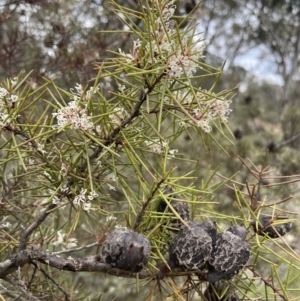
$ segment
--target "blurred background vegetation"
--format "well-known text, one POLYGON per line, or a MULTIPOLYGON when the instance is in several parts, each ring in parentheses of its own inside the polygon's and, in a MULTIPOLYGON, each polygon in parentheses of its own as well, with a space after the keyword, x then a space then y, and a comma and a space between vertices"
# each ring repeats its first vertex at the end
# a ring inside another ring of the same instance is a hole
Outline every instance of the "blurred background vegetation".
MULTIPOLYGON (((228 125, 232 132, 232 143, 223 139, 222 150, 213 142, 206 149, 199 141, 199 135, 192 132, 181 137, 172 148, 176 148, 187 160, 178 162, 177 174, 181 174, 192 169, 198 159, 197 181, 196 185, 201 186, 207 172, 220 166, 218 170, 220 177, 230 177, 238 172, 234 179, 240 183, 256 184, 258 182, 244 166, 238 156, 250 164, 248 158, 257 166, 269 166, 269 172, 261 182, 261 188, 257 197, 270 203, 282 200, 292 195, 293 199, 282 204, 282 208, 293 213, 299 212, 300 185, 298 181, 288 185, 272 186, 273 183, 287 181, 280 177, 300 174, 300 75, 299 71, 300 51, 300 0, 204 0, 200 3, 196 0, 177 0, 177 24, 190 12, 199 24, 199 31, 206 40, 206 62, 217 68, 224 68, 224 73, 220 78, 214 92, 236 87, 228 125)), ((108 34, 102 32, 107 31, 126 29, 120 18, 112 12, 113 8, 109 0, 69 0, 65 1, 53 0, 0 0, 0 81, 17 76, 21 71, 25 74, 33 70, 27 81, 32 91, 44 83, 43 77, 56 79, 56 84, 68 90, 76 84, 91 85, 90 79, 95 78, 98 72, 96 66, 112 54, 107 50, 117 51, 119 47, 127 53, 133 39, 128 33, 108 34)), ((100 290, 106 300, 134 300, 135 286, 123 285, 127 280, 101 275, 96 277, 92 275, 78 274, 69 279, 57 272, 66 282, 70 281, 76 290, 88 287, 89 291, 100 290), (121 284, 122 298, 117 298, 120 293, 121 284)), ((238 197, 232 189, 225 186, 208 198, 218 202, 218 210, 230 215, 238 214, 237 206, 233 205, 238 197)), ((300 255, 300 245, 296 238, 299 234, 299 224, 296 220, 292 233, 287 238, 296 254, 300 255)), ((143 1, 133 0, 117 0, 118 4, 138 10, 143 1)), ((115 89, 113 82, 106 81, 103 85, 107 91, 115 89)), ((112 197, 118 200, 123 197, 122 191, 111 192, 112 197)), ((202 82, 202 88, 210 88, 211 82, 207 80, 202 82)), ((243 192, 248 193, 246 187, 238 186, 243 192)), ((217 141, 220 133, 216 131, 215 136, 217 141)), ((296 175, 287 180, 299 179, 296 175)))

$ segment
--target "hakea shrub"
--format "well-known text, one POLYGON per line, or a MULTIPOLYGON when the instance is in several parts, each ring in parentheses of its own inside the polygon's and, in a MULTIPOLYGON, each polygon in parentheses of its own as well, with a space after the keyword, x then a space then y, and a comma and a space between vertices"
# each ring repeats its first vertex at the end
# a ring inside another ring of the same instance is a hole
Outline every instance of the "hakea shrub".
MULTIPOLYGON (((205 63, 205 40, 198 35, 196 20, 175 17, 175 0, 142 0, 139 12, 112 2, 114 12, 124 25, 119 32, 111 33, 130 41, 130 48, 111 49, 111 58, 97 63, 98 76, 87 83, 78 83, 66 90, 56 85, 54 79, 45 79, 45 84, 37 88, 30 84, 30 74, 10 79, 0 85, 0 160, 1 176, 0 219, 0 279, 13 290, 11 295, 29 300, 57 299, 74 300, 87 300, 87 282, 77 288, 64 271, 81 272, 98 272, 91 283, 97 280, 104 286, 110 287, 104 274, 135 279, 137 284, 144 279, 147 286, 139 300, 192 300, 196 292, 201 297, 218 293, 220 289, 230 292, 235 291, 243 297, 262 294, 252 287, 256 279, 262 279, 266 292, 271 290, 278 296, 285 298, 286 291, 278 288, 277 269, 272 270, 273 279, 264 278, 253 268, 259 259, 267 257, 260 249, 270 237, 269 224, 261 225, 259 216, 266 204, 256 201, 253 192, 248 200, 235 186, 231 187, 236 193, 236 210, 240 215, 227 216, 219 212, 211 195, 231 181, 230 177, 222 176, 216 181, 217 171, 212 171, 212 176, 198 168, 200 154, 194 153, 190 159, 182 150, 182 136, 196 134, 198 144, 202 143, 204 150, 211 151, 211 140, 223 150, 222 141, 233 137, 228 127, 232 91, 217 91, 216 84, 223 71, 205 63), (252 225, 257 233, 239 240, 242 247, 246 245, 247 255, 238 260, 238 268, 231 264, 229 277, 209 255, 219 258, 216 249, 222 249, 222 243, 214 244, 214 238, 200 221, 212 218, 214 227, 226 229, 232 224, 242 224, 248 229, 252 225), (198 257, 181 248, 186 245, 201 249, 201 239, 197 233, 206 236, 208 251, 200 265, 196 262, 198 257), (223 285, 208 284, 207 271, 210 267, 210 273, 222 271, 221 277, 211 276, 212 280, 235 278, 223 285), (250 250, 250 244, 254 260, 245 267, 250 250), (178 283, 173 279, 182 277, 178 283), (193 269, 200 266, 203 271, 193 269)), ((97 286, 90 294, 91 298, 102 298, 97 286)), ((288 267, 290 277, 294 277, 296 260, 288 267)), ((122 295, 126 292, 116 286, 115 295, 122 295)), ((263 169, 251 173, 257 178, 258 172, 263 178, 263 169)), ((276 221, 277 215, 272 212, 270 222, 276 221)), ((280 246, 280 252, 276 253, 279 260, 284 248, 280 246)), ((85 279, 93 278, 86 273, 85 279)))

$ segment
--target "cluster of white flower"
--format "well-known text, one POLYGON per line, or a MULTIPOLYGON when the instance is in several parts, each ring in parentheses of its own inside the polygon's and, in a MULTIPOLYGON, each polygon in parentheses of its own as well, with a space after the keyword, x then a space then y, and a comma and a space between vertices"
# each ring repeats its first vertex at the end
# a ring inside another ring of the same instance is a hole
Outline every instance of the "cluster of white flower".
POLYGON ((126 90, 126 86, 124 85, 118 84, 118 90, 122 93, 126 90))
POLYGON ((119 48, 119 53, 124 57, 125 57, 127 63, 136 62, 138 61, 139 57, 139 52, 141 45, 141 41, 138 39, 133 42, 133 49, 131 54, 127 54, 119 48))
POLYGON ((77 102, 79 102, 81 98, 82 102, 86 103, 89 99, 92 93, 96 94, 95 93, 100 89, 97 87, 90 87, 84 94, 84 90, 81 84, 76 83, 75 87, 75 91, 72 87, 70 90, 73 95, 72 96, 73 100, 77 102))
POLYGON ((204 58, 203 53, 205 49, 205 44, 203 40, 199 40, 193 43, 189 43, 186 41, 182 41, 180 46, 176 45, 172 39, 172 35, 174 31, 174 27, 175 23, 174 20, 169 20, 173 17, 176 7, 174 4, 175 0, 167 1, 162 11, 162 17, 157 19, 155 23, 158 25, 158 29, 153 35, 157 38, 152 42, 152 46, 155 55, 159 55, 163 58, 167 58, 167 68, 166 73, 169 78, 176 78, 180 77, 184 74, 189 77, 196 72, 197 66, 197 62, 200 58, 204 58))
POLYGON ((12 87, 13 87, 17 84, 18 80, 18 77, 14 77, 16 78, 10 79, 12 87))
POLYGON ((166 2, 162 12, 162 17, 164 21, 164 22, 168 22, 173 15, 174 15, 176 8, 176 6, 174 4, 176 0, 170 0, 166 2))
POLYGON ((181 126, 187 127, 191 125, 191 124, 195 124, 203 129, 207 133, 212 130, 211 123, 213 119, 219 119, 223 122, 228 122, 228 116, 232 110, 230 108, 231 100, 227 100, 222 96, 218 96, 214 93, 208 92, 205 90, 196 93, 195 97, 191 93, 187 93, 183 90, 176 90, 172 96, 165 96, 164 101, 170 104, 174 103, 184 105, 190 113, 188 120, 181 120, 179 124, 181 126))
POLYGON ((210 101, 207 105, 210 117, 213 118, 217 117, 221 119, 223 122, 227 122, 228 120, 228 116, 232 110, 229 108, 232 101, 231 100, 227 100, 222 97, 221 99, 216 99, 216 98, 210 101))
MULTIPOLYGON (((46 171, 43 171, 43 177, 44 175, 47 179, 48 177, 48 180, 53 180, 53 179, 50 173, 46 171)), ((41 175, 39 178, 43 179, 43 178, 41 175)))
POLYGON ((56 205, 60 202, 60 199, 56 196, 55 195, 52 199, 52 203, 56 205))
POLYGON ((173 46, 173 42, 170 37, 174 31, 175 21, 170 19, 174 14, 176 7, 173 0, 165 4, 165 6, 162 12, 162 16, 156 19, 154 24, 154 28, 150 23, 150 29, 154 38, 151 42, 146 44, 146 49, 154 54, 150 57, 155 58, 159 56, 165 57, 166 53, 167 55, 172 52, 173 46))
POLYGON ((95 93, 98 91, 98 88, 91 87, 85 94, 82 86, 77 83, 75 89, 70 89, 72 94, 72 101, 68 103, 68 105, 60 108, 57 112, 51 114, 57 118, 57 127, 63 129, 68 126, 72 129, 84 130, 88 131, 93 129, 95 124, 91 121, 91 117, 88 113, 88 110, 79 103, 81 102, 86 103, 89 99, 92 92, 95 93))
POLYGON ((67 249, 71 248, 76 247, 78 242, 76 238, 68 238, 66 243, 64 240, 64 238, 66 234, 61 231, 63 230, 60 230, 57 232, 56 239, 51 242, 53 246, 64 245, 67 249))
POLYGON ((106 183, 109 189, 109 190, 113 190, 116 191, 116 190, 115 186, 114 186, 107 182, 112 182, 117 183, 118 179, 115 175, 114 173, 110 173, 108 174, 104 177, 104 181, 106 182, 108 183, 106 183))
MULTIPOLYGON (((160 154, 164 152, 168 147, 168 142, 166 141, 162 141, 159 139, 154 139, 150 141, 146 140, 145 143, 147 148, 151 151, 155 153, 160 154)), ((172 158, 175 157, 175 153, 176 153, 179 151, 176 149, 172 150, 168 150, 168 158, 172 158)))
POLYGON ((5 97, 8 93, 8 91, 4 88, 0 87, 0 100, 4 99, 2 98, 5 97))
POLYGON ((62 107, 57 111, 59 112, 52 113, 55 118, 56 116, 58 122, 57 126, 63 129, 68 126, 72 129, 85 130, 89 130, 93 129, 94 126, 92 121, 91 120, 91 116, 89 116, 86 109, 81 107, 79 103, 76 101, 71 101, 66 107, 62 107))
POLYGON ((5 105, 4 98, 5 98, 7 105, 11 107, 14 102, 15 104, 18 100, 18 95, 10 94, 9 91, 4 88, 0 87, 0 104, 1 106, 5 105))
POLYGON ((169 144, 165 141, 161 141, 160 139, 154 139, 150 141, 146 140, 145 143, 149 150, 150 150, 155 153, 160 154, 163 152, 168 145, 169 144))
POLYGON ((12 224, 9 222, 4 220, 8 219, 6 218, 8 217, 4 217, 0 223, 0 229, 8 229, 12 227, 12 224))
MULTIPOLYGON (((182 41, 181 45, 177 45, 172 37, 174 31, 175 20, 169 20, 173 17, 176 7, 174 4, 175 0, 165 1, 164 4, 161 15, 155 20, 154 25, 150 24, 150 30, 153 37, 153 40, 145 44, 145 48, 155 64, 159 60, 163 63, 166 69, 166 73, 169 78, 178 78, 185 74, 186 76, 190 76, 197 71, 197 62, 199 59, 204 57, 203 53, 205 49, 205 43, 201 40, 200 40, 193 44, 182 41)), ((120 54, 125 57, 127 63, 139 62, 139 52, 141 45, 140 40, 134 41, 133 50, 131 54, 126 54, 120 48, 119 50, 120 54)))
POLYGON ((65 163, 63 162, 61 162, 60 176, 61 174, 63 177, 67 175, 69 166, 65 163))
POLYGON ((70 188, 68 184, 66 182, 60 189, 61 192, 64 193, 68 193, 70 190, 70 188))
POLYGON ((168 155, 168 157, 169 159, 174 158, 176 153, 178 153, 178 149, 172 149, 174 150, 169 150, 168 155))
POLYGON ((197 49, 192 50, 186 45, 183 46, 183 50, 181 49, 180 49, 168 59, 168 69, 166 73, 169 78, 178 78, 182 76, 184 74, 188 77, 192 76, 192 74, 196 72, 197 64, 197 62, 202 56, 203 58, 202 54, 205 48, 205 44, 203 42, 199 42, 196 46, 199 48, 197 49))
MULTIPOLYGON (((0 87, 0 130, 9 125, 15 117, 14 114, 8 114, 6 107, 6 106, 11 107, 15 106, 14 105, 18 100, 18 96, 13 94, 10 94, 9 91, 4 88, 0 87)), ((12 80, 12 84, 14 83, 12 80)))
POLYGON ((37 146, 37 150, 44 155, 46 152, 45 148, 44 150, 44 145, 40 143, 38 143, 37 146))
POLYGON ((228 122, 228 116, 232 110, 229 108, 231 101, 223 98, 225 97, 218 97, 217 99, 214 93, 212 94, 213 98, 206 100, 208 97, 203 95, 202 93, 198 92, 196 95, 197 101, 200 105, 195 109, 194 109, 192 113, 193 121, 196 125, 202 128, 207 133, 211 131, 212 129, 210 125, 211 121, 218 118, 223 122, 228 122))
POLYGON ((71 88, 70 90, 73 95, 73 99, 76 101, 78 101, 81 97, 82 96, 84 91, 83 92, 83 88, 81 84, 76 83, 75 85, 75 89, 71 88))
POLYGON ((0 113, 0 130, 7 126, 11 123, 11 119, 9 115, 10 114, 8 114, 1 112, 0 113))
POLYGON ((112 222, 116 221, 117 218, 112 214, 106 217, 106 222, 112 222))
POLYGON ((127 111, 122 107, 118 106, 119 107, 114 108, 113 112, 109 116, 110 119, 114 124, 119 125, 123 122, 128 115, 127 111))
POLYGON ((98 196, 97 193, 96 193, 93 191, 88 194, 87 193, 87 189, 82 188, 80 194, 74 197, 73 203, 74 205, 78 205, 82 207, 84 211, 90 211, 91 209, 91 201, 98 196))

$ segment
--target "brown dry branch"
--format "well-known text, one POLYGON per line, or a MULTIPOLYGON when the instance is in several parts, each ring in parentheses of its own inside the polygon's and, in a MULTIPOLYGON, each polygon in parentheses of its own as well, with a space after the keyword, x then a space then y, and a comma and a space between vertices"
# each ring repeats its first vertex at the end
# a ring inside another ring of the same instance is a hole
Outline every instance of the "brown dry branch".
POLYGON ((248 267, 248 269, 252 272, 254 276, 259 278, 260 280, 264 282, 264 284, 272 289, 274 293, 281 297, 283 301, 288 301, 288 300, 280 291, 280 289, 276 288, 270 281, 264 278, 257 272, 252 268, 248 267))
MULTIPOLYGON (((0 278, 4 279, 9 275, 14 272, 20 267, 22 267, 26 264, 30 264, 36 261, 50 266, 60 270, 75 272, 100 272, 105 273, 119 277, 128 278, 136 278, 136 274, 129 271, 126 271, 111 267, 111 266, 100 261, 100 255, 95 255, 82 258, 64 258, 45 250, 34 248, 18 251, 15 255, 1 263, 0 264, 0 278)), ((194 271, 170 272, 166 269, 157 267, 158 272, 151 273, 151 272, 144 270, 137 274, 140 279, 158 278, 161 279, 165 277, 180 277, 191 273, 194 271)), ((205 279, 205 273, 197 270, 197 275, 202 275, 202 279, 205 279)))

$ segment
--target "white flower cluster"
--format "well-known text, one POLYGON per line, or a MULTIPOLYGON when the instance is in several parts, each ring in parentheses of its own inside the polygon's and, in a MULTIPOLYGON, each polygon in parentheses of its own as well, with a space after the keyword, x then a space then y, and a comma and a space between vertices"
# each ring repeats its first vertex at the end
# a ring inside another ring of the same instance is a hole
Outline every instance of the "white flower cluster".
POLYGON ((3 113, 5 112, 0 112, 0 130, 7 126, 11 123, 11 119, 9 115, 10 114, 3 113))
POLYGON ((74 197, 73 203, 74 205, 78 205, 82 207, 84 211, 90 211, 91 209, 91 201, 98 196, 97 193, 96 193, 93 191, 88 194, 87 193, 87 189, 82 188, 80 194, 74 197))
MULTIPOLYGON (((147 148, 151 151, 155 153, 160 154, 164 152, 168 147, 168 142, 166 141, 162 141, 159 139, 154 139, 150 141, 146 140, 145 143, 147 148)), ((168 158, 170 158, 175 157, 175 153, 176 153, 179 151, 176 149, 172 150, 168 150, 168 158)))
POLYGON ((155 153, 160 154, 163 152, 168 145, 169 144, 165 141, 161 141, 160 139, 154 139, 151 141, 146 140, 145 143, 149 150, 150 150, 155 153))
POLYGON ((95 93, 100 89, 98 87, 94 88, 95 87, 90 87, 84 94, 84 90, 81 84, 76 83, 75 87, 75 91, 72 87, 70 90, 73 95, 73 100, 77 102, 78 102, 81 98, 83 102, 87 102, 89 99, 92 93, 96 94, 95 93))
MULTIPOLYGON (((169 78, 178 78, 185 74, 188 77, 196 72, 197 62, 199 59, 204 57, 203 53, 205 49, 205 43, 201 40, 193 45, 191 45, 185 41, 182 41, 181 45, 177 45, 172 36, 175 31, 174 29, 175 21, 170 19, 173 17, 176 7, 174 4, 175 0, 165 1, 161 16, 157 18, 153 25, 150 25, 150 29, 152 33, 153 39, 151 42, 145 44, 145 49, 149 54, 154 63, 162 61, 166 69, 166 73, 169 78)), ((120 48, 119 50, 120 54, 125 57, 127 63, 139 62, 139 52, 141 45, 140 40, 134 41, 133 49, 131 54, 126 54, 120 48)))
POLYGON ((18 100, 18 95, 10 94, 9 91, 4 88, 0 87, 0 104, 1 106, 5 105, 4 98, 5 96, 7 104, 10 106, 12 106, 12 104, 17 102, 18 100))
POLYGON ((69 167, 66 163, 62 162, 61 163, 60 175, 63 177, 65 177, 68 173, 68 171, 69 167))
POLYGON ((64 240, 64 238, 66 234, 61 231, 63 230, 59 230, 57 233, 56 239, 51 242, 52 244, 52 245, 56 246, 60 245, 64 245, 67 249, 70 248, 76 247, 78 242, 76 238, 68 238, 66 243, 64 240))
POLYGON ((208 133, 212 130, 211 123, 214 119, 219 119, 223 122, 228 122, 228 116, 232 110, 230 108, 231 100, 227 100, 222 96, 218 96, 213 93, 202 90, 202 92, 197 92, 195 96, 190 93, 183 90, 178 90, 173 93, 172 97, 166 96, 164 99, 165 102, 170 104, 174 103, 183 105, 190 113, 188 122, 182 121, 180 122, 180 126, 189 126, 192 124, 196 124, 196 126, 201 127, 204 131, 208 133))
POLYGON ((8 219, 6 218, 8 217, 4 217, 0 223, 0 229, 8 229, 12 227, 12 224, 9 222, 4 220, 8 219))
POLYGON ((138 39, 133 42, 133 49, 131 54, 127 54, 119 48, 119 53, 124 57, 125 57, 127 63, 136 62, 137 62, 139 57, 138 57, 140 46, 141 48, 141 41, 138 39))
POLYGON ((60 200, 57 196, 54 196, 52 200, 52 203, 56 205, 59 204, 60 200))
POLYGON ((122 107, 118 106, 119 107, 114 108, 113 112, 109 116, 110 120, 115 124, 117 125, 121 125, 121 124, 125 119, 128 115, 127 111, 122 107))
POLYGON ((171 41, 170 37, 174 32, 175 21, 170 19, 174 14, 176 7, 174 4, 174 1, 169 1, 165 6, 162 12, 162 16, 156 19, 154 27, 150 25, 150 29, 154 38, 151 42, 146 45, 146 49, 154 54, 152 57, 162 56, 163 58, 167 54, 171 53, 173 49, 173 41, 171 41))
POLYGON ((106 222, 112 222, 116 221, 117 218, 112 214, 106 217, 106 222))
POLYGON ((0 87, 0 130, 9 125, 12 121, 15 118, 13 114, 7 114, 7 111, 6 106, 11 107, 15 106, 14 105, 18 100, 18 96, 13 94, 10 94, 9 91, 4 88, 0 87))
POLYGON ((198 59, 202 57, 202 55, 204 48, 204 44, 201 42, 198 46, 200 47, 200 51, 195 49, 192 51, 190 50, 187 45, 185 45, 183 50, 181 50, 181 49, 171 56, 168 61, 168 68, 167 73, 168 77, 172 78, 176 78, 181 77, 183 73, 184 75, 185 73, 187 77, 193 76, 191 75, 196 72, 197 64, 198 59))
POLYGON ((91 116, 89 116, 87 108, 82 106, 80 103, 81 100, 84 103, 88 101, 92 92, 97 93, 98 89, 91 88, 84 94, 83 88, 80 84, 76 84, 75 89, 71 89, 72 96, 73 100, 69 102, 67 106, 61 108, 56 112, 51 114, 57 118, 57 126, 62 129, 68 126, 72 129, 84 130, 88 131, 93 129, 94 125, 91 120, 91 116))
POLYGON ((18 80, 18 77, 16 77, 10 80, 11 82, 12 87, 13 87, 17 84, 18 80))
POLYGON ((116 183, 118 182, 118 178, 117 175, 116 177, 114 173, 110 173, 108 174, 104 177, 104 181, 105 181, 109 189, 109 190, 113 190, 116 191, 116 187, 112 185, 109 183, 108 182, 116 183))
POLYGON ((46 152, 45 148, 44 150, 44 145, 40 143, 38 143, 37 146, 37 150, 44 155, 46 152))
MULTIPOLYGON (((193 110, 192 115, 192 120, 195 124, 203 129, 207 133, 211 131, 212 129, 210 125, 214 119, 221 119, 222 122, 228 122, 228 116, 232 110, 229 108, 231 101, 224 99, 224 97, 213 98, 206 101, 207 96, 203 96, 199 91, 196 95, 197 101, 200 105, 195 109, 193 110)), ((215 94, 212 95, 215 96, 215 94)))
POLYGON ((71 101, 66 107, 62 107, 56 113, 52 113, 55 118, 56 116, 57 120, 57 126, 63 129, 68 126, 72 129, 85 130, 89 130, 93 129, 94 126, 92 121, 91 120, 91 116, 88 115, 86 109, 81 107, 79 103, 76 101, 71 101))

